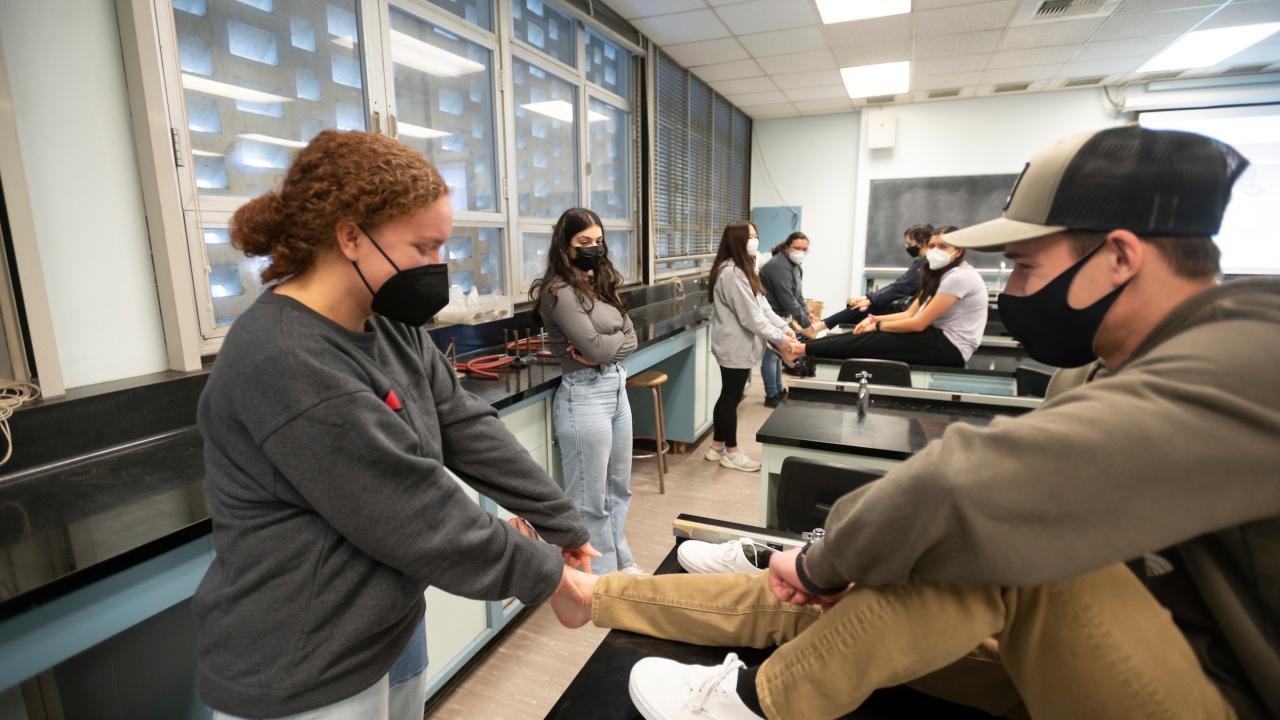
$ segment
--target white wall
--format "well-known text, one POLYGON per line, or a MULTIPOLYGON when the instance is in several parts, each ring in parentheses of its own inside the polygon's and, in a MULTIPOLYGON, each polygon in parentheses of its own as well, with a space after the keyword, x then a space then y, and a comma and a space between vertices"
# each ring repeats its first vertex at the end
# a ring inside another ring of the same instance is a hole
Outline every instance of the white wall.
POLYGON ((22 0, 0 3, 0 41, 10 82, 16 126, 64 382, 68 388, 164 370, 167 366, 156 287, 144 215, 114 3, 109 0, 22 0))
POLYGON ((805 268, 805 295, 824 300, 827 312, 842 306, 844 299, 861 294, 870 180, 883 178, 928 177, 1019 172, 1033 152, 1062 136, 1123 122, 1098 89, 979 98, 892 106, 888 108, 897 116, 895 148, 868 150, 865 141, 865 113, 857 113, 755 121, 751 182, 751 206, 802 205, 802 228, 814 241, 805 268))
MULTIPOLYGON (((853 259, 848 278, 852 295, 861 294, 870 183, 873 179, 1019 173, 1034 152, 1061 137, 1124 122, 1108 103, 1100 89, 1024 94, 892 106, 888 109, 896 116, 896 140, 894 148, 870 150, 863 143, 857 170, 857 193, 853 259)), ((861 137, 865 137, 865 121, 861 137)))
MULTIPOLYGON (((860 126, 858 112, 840 114, 755 121, 752 148, 750 203, 752 207, 791 205, 802 207, 801 230, 810 237, 811 247, 804 268, 804 289, 806 297, 824 301, 826 313, 843 307, 848 296, 849 280, 848 271, 854 259, 855 218, 854 213, 860 126)), ((762 239, 762 251, 766 253, 771 243, 781 239, 762 239)))

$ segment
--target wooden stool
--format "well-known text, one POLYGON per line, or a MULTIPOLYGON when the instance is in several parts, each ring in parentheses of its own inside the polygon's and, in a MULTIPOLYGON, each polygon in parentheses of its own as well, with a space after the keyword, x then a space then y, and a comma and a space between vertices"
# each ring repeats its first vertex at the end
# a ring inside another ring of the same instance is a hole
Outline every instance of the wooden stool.
POLYGON ((667 382, 668 378, 666 373, 652 369, 640 372, 628 378, 626 384, 627 388, 647 388, 651 390, 654 406, 656 438, 653 438, 655 442, 655 453, 633 454, 633 458, 641 458, 656 457, 660 490, 660 494, 665 494, 665 473, 667 469, 665 461, 665 455, 667 448, 661 391, 661 386, 667 382))

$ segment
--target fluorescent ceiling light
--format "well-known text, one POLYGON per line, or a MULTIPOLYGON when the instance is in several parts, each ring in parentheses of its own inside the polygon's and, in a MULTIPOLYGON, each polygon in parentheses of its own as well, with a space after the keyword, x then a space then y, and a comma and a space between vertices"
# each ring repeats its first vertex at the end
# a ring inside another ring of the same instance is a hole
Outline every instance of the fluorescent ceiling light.
POLYGON ((1280 30, 1280 23, 1264 23, 1190 32, 1184 35, 1148 61, 1138 69, 1139 73, 1206 67, 1214 65, 1261 41, 1280 30))
POLYGON ((450 133, 401 121, 396 122, 396 133, 398 135, 421 139, 431 139, 448 136, 450 133))
POLYGON ((291 98, 242 87, 184 73, 182 77, 183 87, 191 91, 238 100, 257 103, 268 103, 291 102, 291 98))
MULTIPOLYGON (((520 107, 556 120, 573 123, 574 119, 574 109, 571 103, 561 100, 556 100, 522 104, 520 107)), ((608 116, 588 109, 588 122, 595 122, 608 120, 608 116)))
POLYGON ((223 154, 197 149, 192 149, 192 155, 200 157, 223 157, 223 154))
POLYGON ((817 7, 823 23, 828 24, 840 23, 872 18, 902 14, 911 12, 911 0, 816 0, 817 7))
MULTIPOLYGON (((452 78, 484 71, 486 67, 482 64, 422 41, 396 30, 390 30, 392 61, 434 76, 452 78)), ((347 49, 354 48, 354 40, 345 37, 332 39, 333 43, 347 49)))
POLYGON ((292 148, 302 148, 306 147, 307 143, 299 141, 272 136, 254 133, 247 133, 243 134, 239 134, 238 138, 292 148))
POLYGON ((910 61, 895 62, 842 68, 840 72, 847 91, 850 98, 858 98, 897 94, 907 92, 910 87, 910 61))

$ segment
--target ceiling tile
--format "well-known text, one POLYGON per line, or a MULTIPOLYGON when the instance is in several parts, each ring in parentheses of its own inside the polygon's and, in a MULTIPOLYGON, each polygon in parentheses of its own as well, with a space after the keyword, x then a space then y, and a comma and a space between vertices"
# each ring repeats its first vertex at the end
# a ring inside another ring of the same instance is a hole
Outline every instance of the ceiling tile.
POLYGON ((644 17, 705 9, 707 5, 701 0, 605 0, 607 5, 628 20, 644 17))
POLYGON ((769 77, 755 77, 750 78, 719 81, 710 84, 716 91, 726 96, 763 92, 775 91, 779 89, 769 77))
POLYGON ((759 64, 770 74, 774 74, 832 69, 837 68, 830 50, 819 50, 757 59, 759 64))
POLYGON ((1115 40, 1086 43, 1071 61, 1078 61, 1095 60, 1132 57, 1142 55, 1149 58, 1176 40, 1180 36, 1171 34, 1125 40, 1115 40))
POLYGON ((1135 38, 1143 38, 1163 34, 1180 34, 1190 29, 1210 12, 1212 8, 1193 8, 1189 9, 1130 15, 1116 15, 1109 18, 1103 26, 1092 38, 1095 41, 1135 38))
POLYGON ((1065 63, 1057 73, 1058 77, 1066 77, 1070 78, 1131 73, 1144 63, 1149 57, 1144 55, 1130 58, 1115 58, 1102 60, 1074 61, 1065 63))
POLYGON ((1232 3, 1195 28, 1197 30, 1204 30, 1243 25, 1275 22, 1280 21, 1280 2, 1271 1, 1266 2, 1232 3))
POLYGON ((638 19, 633 21, 633 25, 650 38, 660 45, 671 45, 726 37, 731 34, 711 10, 704 10, 638 19))
POLYGON ((955 6, 979 4, 990 0, 913 0, 912 6, 913 10, 919 11, 955 7, 955 6))
POLYGON ((1000 0, 1000 1, 913 13, 916 17, 915 30, 917 37, 927 37, 1007 27, 1017 6, 1017 0, 1000 0))
POLYGON ((912 62, 912 73, 918 75, 931 75, 982 70, 986 68, 991 54, 974 54, 912 62))
POLYGON ((1008 68, 991 69, 984 72, 982 80, 983 84, 1000 84, 1018 82, 1042 80, 1052 78, 1061 67, 1061 64, 1042 65, 1008 68))
POLYGON ((749 93, 730 96, 726 96, 731 102, 739 107, 748 107, 752 105, 756 105, 780 103, 787 103, 788 99, 782 92, 776 91, 749 93))
POLYGON ((840 98, 809 100, 797 101, 793 103, 797 110, 805 114, 820 114, 847 111, 852 111, 852 102, 846 97, 840 98))
POLYGON ((709 82, 761 76, 764 72, 753 59, 733 62, 700 66, 694 68, 694 72, 704 80, 709 82))
POLYGON ((843 98, 848 99, 848 90, 842 85, 830 86, 803 88, 783 91, 787 98, 793 101, 814 100, 822 99, 843 98))
POLYGON ((816 26, 821 22, 812 0, 754 0, 750 2, 719 7, 715 11, 729 28, 736 34, 751 34, 805 26, 816 26))
POLYGON ((902 41, 893 41, 881 43, 867 43, 854 46, 842 47, 836 47, 832 49, 836 63, 840 67, 873 64, 911 60, 911 43, 902 41))
POLYGON ((734 37, 710 41, 668 46, 662 49, 684 67, 692 67, 750 59, 748 54, 734 37))
POLYGON ((831 69, 798 73, 775 74, 771 76, 776 85, 785 91, 791 89, 813 87, 825 85, 842 85, 842 79, 838 70, 831 69))
POLYGON ((897 40, 910 41, 913 33, 913 20, 910 13, 821 26, 831 46, 850 46, 870 42, 880 42, 897 40))
POLYGON ((779 31, 744 35, 739 36, 739 40, 753 56, 760 57, 778 55, 810 50, 817 50, 827 47, 826 40, 818 26, 812 26, 779 31))
POLYGON ((1219 65, 1223 69, 1240 65, 1250 65, 1266 63, 1271 64, 1280 63, 1280 43, 1267 43, 1263 42, 1250 47, 1226 59, 1219 65))
POLYGON ((1132 14, 1183 9, 1191 7, 1206 7, 1211 9, 1221 4, 1221 0, 1125 0, 1115 12, 1114 15, 1132 14))
POLYGON ((983 31, 936 36, 918 39, 915 43, 914 52, 914 59, 921 60, 959 55, 989 52, 995 50, 1000 41, 1004 30, 988 30, 983 31))
POLYGON ((1086 41, 1104 24, 1105 18, 1049 23, 1038 25, 1011 27, 1007 29, 999 45, 999 50, 1008 50, 1073 44, 1086 41))
POLYGON ((1012 67, 1020 67, 1032 65, 1059 64, 1071 59, 1081 46, 1077 45, 1060 46, 1009 50, 993 53, 986 68, 990 69, 1012 67))
POLYGON ((930 90, 956 88, 975 85, 981 83, 983 72, 951 73, 937 75, 913 77, 911 85, 911 90, 930 90))
POLYGON ((707 0, 707 4, 718 7, 735 4, 738 4, 749 0, 707 0))

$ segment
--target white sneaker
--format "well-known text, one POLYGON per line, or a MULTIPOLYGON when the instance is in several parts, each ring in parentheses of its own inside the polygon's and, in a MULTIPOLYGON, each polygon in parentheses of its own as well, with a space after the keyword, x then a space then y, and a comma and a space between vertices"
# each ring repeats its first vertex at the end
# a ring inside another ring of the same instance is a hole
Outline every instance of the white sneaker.
POLYGON ((617 571, 623 574, 634 575, 649 575, 649 573, 644 570, 636 563, 632 563, 617 571))
POLYGON ((642 659, 634 665, 630 675, 629 690, 634 705, 646 720, 764 720, 747 708, 736 692, 738 670, 747 667, 731 652, 720 666, 687 665, 663 658, 650 657, 642 659))
POLYGON ((749 558, 757 557, 762 551, 771 550, 747 537, 718 544, 688 539, 677 547, 677 558, 680 565, 689 573, 726 573, 731 572, 754 573, 763 572, 762 568, 757 567, 749 558))
POLYGON ((704 456, 705 461, 718 462, 725 454, 724 448, 717 448, 714 446, 710 446, 704 456))
POLYGON ((749 472, 755 472, 760 470, 761 466, 759 462, 751 459, 741 449, 735 453, 724 452, 718 463, 723 467, 749 472))

